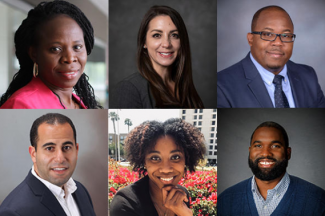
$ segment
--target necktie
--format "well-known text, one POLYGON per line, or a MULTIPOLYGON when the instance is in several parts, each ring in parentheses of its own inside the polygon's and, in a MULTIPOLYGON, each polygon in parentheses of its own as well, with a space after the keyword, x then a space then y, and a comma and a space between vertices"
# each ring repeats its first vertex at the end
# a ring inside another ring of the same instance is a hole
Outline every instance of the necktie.
POLYGON ((279 75, 275 75, 273 82, 275 85, 274 98, 275 104, 275 108, 289 108, 289 104, 287 98, 282 89, 282 82, 283 76, 279 75))

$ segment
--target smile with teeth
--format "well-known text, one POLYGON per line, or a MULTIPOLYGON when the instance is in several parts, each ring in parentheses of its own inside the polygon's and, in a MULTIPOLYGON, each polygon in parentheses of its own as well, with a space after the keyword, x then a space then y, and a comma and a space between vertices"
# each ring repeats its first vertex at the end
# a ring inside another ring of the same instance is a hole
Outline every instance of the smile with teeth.
POLYGON ((260 164, 265 165, 269 165, 274 164, 274 162, 270 162, 263 161, 259 162, 260 164))
POLYGON ((166 181, 170 181, 175 177, 165 178, 164 178, 160 177, 161 180, 166 181))
POLYGON ((58 170, 59 171, 67 169, 68 168, 53 168, 53 170, 58 170))

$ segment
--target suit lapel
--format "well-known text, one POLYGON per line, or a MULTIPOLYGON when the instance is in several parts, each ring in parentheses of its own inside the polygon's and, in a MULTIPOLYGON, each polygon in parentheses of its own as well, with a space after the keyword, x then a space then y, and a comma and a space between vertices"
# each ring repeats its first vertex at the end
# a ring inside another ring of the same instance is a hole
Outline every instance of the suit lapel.
POLYGON ((298 108, 300 108, 304 103, 304 89, 301 87, 303 87, 301 84, 299 73, 296 73, 292 68, 292 66, 290 60, 287 64, 287 71, 290 82, 291 89, 295 103, 295 107, 298 108))
POLYGON ((26 182, 29 186, 33 192, 35 196, 39 196, 40 198, 40 202, 54 214, 52 215, 66 215, 63 209, 51 191, 40 181, 34 176, 32 175, 31 170, 26 178, 26 182))
POLYGON ((242 62, 244 70, 246 80, 248 81, 247 85, 248 87, 251 91, 262 108, 272 108, 274 107, 271 100, 263 81, 259 73, 250 58, 250 57, 249 53, 244 60, 242 62))

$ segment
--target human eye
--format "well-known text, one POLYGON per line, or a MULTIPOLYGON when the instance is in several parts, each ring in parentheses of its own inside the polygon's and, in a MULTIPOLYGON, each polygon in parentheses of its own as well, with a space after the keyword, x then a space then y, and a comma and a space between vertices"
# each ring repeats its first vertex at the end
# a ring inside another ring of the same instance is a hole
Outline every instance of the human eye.
POLYGON ((253 147, 256 148, 261 148, 263 146, 260 144, 254 144, 253 147))
POLYGON ((272 148, 281 148, 281 145, 279 144, 274 144, 273 143, 272 148))
POLYGON ((264 37, 268 37, 269 38, 273 37, 273 33, 269 32, 262 32, 262 34, 264 37))
POLYGON ((156 33, 151 36, 154 38, 160 38, 162 36, 160 34, 156 33))
POLYGON ((179 34, 177 33, 173 33, 171 36, 176 39, 179 39, 179 34))
POLYGON ((45 147, 46 152, 47 151, 51 151, 54 150, 54 147, 50 146, 49 146, 45 147))
POLYGON ((160 161, 160 157, 156 156, 151 156, 150 159, 151 161, 156 162, 160 161))
POLYGON ((68 151, 69 150, 73 148, 70 146, 64 146, 63 149, 64 151, 68 151))
POLYGON ((60 47, 51 47, 50 50, 52 52, 58 52, 62 50, 60 47))
POLYGON ((179 155, 173 155, 171 158, 171 160, 178 160, 182 157, 179 155))
POLYGON ((81 45, 75 45, 74 48, 76 50, 78 50, 82 49, 83 46, 81 45))

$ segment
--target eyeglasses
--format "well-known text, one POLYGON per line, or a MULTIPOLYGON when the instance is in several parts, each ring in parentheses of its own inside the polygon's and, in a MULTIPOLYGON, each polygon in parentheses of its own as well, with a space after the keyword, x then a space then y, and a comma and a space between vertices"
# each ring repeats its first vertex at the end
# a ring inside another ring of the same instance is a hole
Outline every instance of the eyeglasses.
POLYGON ((253 34, 259 34, 261 39, 263 40, 270 41, 275 41, 277 37, 278 35, 280 39, 283 42, 287 43, 294 42, 296 35, 291 33, 278 34, 270 32, 265 31, 259 32, 254 32, 256 31, 250 33, 253 34))

